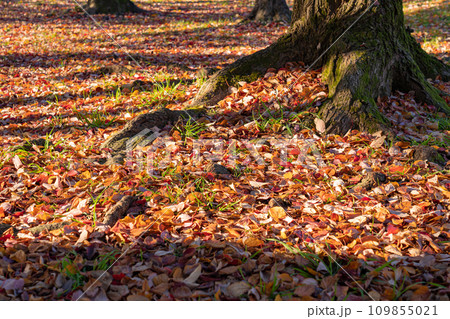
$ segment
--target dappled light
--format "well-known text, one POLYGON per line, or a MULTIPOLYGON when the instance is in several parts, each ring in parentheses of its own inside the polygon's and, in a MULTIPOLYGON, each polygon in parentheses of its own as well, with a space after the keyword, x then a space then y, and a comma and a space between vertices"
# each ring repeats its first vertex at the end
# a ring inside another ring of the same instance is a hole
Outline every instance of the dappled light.
MULTIPOLYGON (((198 92, 237 60, 266 48, 291 31, 286 21, 257 22, 244 20, 255 3, 249 0, 170 0, 146 0, 132 1, 146 12, 92 15, 95 22, 74 2, 60 0, 0 1, 0 300, 297 300, 350 301, 395 300, 400 301, 449 300, 450 224, 450 120, 444 104, 450 103, 450 84, 444 75, 420 76, 423 86, 412 87, 397 74, 385 79, 392 91, 366 100, 366 83, 356 96, 376 109, 373 118, 387 125, 365 130, 351 122, 341 133, 321 113, 341 87, 336 85, 347 73, 342 61, 351 60, 348 50, 329 64, 287 60, 292 52, 281 55, 282 65, 264 68, 249 75, 233 75, 219 84, 224 87, 215 103, 197 103, 198 92)), ((404 1, 405 25, 427 53, 444 61, 449 59, 448 1, 404 1)), ((369 41, 356 44, 359 54, 369 45, 369 41)), ((400 69, 400 60, 385 69, 400 69)), ((315 45, 316 54, 328 48, 315 45)), ((286 1, 291 11, 295 1, 286 1)))

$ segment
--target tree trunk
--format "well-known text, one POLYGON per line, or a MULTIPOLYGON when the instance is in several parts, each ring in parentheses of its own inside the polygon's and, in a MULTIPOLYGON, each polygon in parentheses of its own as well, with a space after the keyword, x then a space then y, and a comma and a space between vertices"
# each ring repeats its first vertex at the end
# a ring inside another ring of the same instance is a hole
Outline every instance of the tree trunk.
POLYGON ((138 7, 130 0, 88 0, 87 4, 84 7, 88 13, 93 14, 123 14, 128 12, 133 13, 142 13, 146 12, 146 11, 138 7))
POLYGON ((262 75, 269 67, 279 68, 289 61, 302 61, 314 68, 323 67, 323 79, 329 88, 329 98, 320 111, 329 132, 344 134, 350 129, 373 131, 386 128, 389 124, 386 119, 378 110, 376 103, 377 98, 389 95, 392 91, 397 89, 405 92, 413 90, 419 100, 434 105, 443 112, 450 114, 450 108, 439 95, 439 91, 425 79, 440 76, 445 80, 450 80, 450 70, 449 66, 424 52, 412 36, 405 30, 402 6, 402 0, 380 0, 376 3, 372 0, 295 0, 290 31, 269 47, 237 61, 217 73, 203 85, 192 105, 213 105, 226 96, 228 86, 234 85, 239 81, 251 81, 262 75))
POLYGON ((255 4, 252 11, 249 15, 245 20, 251 20, 265 22, 277 21, 281 21, 290 22, 291 17, 291 13, 287 5, 285 0, 255 0, 255 4))

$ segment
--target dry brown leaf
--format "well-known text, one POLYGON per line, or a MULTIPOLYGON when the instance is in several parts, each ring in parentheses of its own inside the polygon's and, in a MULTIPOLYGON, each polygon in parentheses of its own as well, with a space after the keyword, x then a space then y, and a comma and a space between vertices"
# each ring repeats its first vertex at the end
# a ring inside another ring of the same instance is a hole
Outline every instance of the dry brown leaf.
POLYGON ((192 285, 197 281, 200 276, 202 272, 202 268, 201 265, 198 265, 195 269, 183 282, 188 285, 192 285))
POLYGON ((295 289, 294 294, 301 297, 307 296, 311 296, 315 291, 316 287, 313 285, 306 284, 300 286, 295 289))
POLYGON ((236 282, 227 287, 227 292, 233 297, 237 298, 247 293, 251 288, 251 286, 246 282, 242 281, 240 282, 236 282))

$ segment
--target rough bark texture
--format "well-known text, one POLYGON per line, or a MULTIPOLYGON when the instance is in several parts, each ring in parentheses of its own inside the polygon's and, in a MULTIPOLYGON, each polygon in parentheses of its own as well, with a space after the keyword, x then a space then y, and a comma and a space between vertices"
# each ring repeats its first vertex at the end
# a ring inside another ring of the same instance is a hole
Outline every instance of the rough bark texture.
POLYGON ((126 195, 109 210, 106 214, 103 221, 104 224, 113 227, 119 219, 123 218, 130 205, 137 199, 133 196, 126 195))
POLYGON ((146 11, 138 7, 130 0, 88 0, 88 1, 84 8, 86 9, 88 13, 93 14, 123 14, 128 12, 133 13, 142 13, 146 12, 146 11))
POLYGON ((123 129, 114 134, 102 144, 101 148, 111 149, 114 152, 122 152, 128 149, 132 149, 137 145, 150 137, 154 128, 162 128, 167 125, 176 121, 181 117, 188 118, 198 116, 202 111, 201 109, 197 110, 174 111, 164 108, 162 108, 150 113, 141 114, 125 125, 123 129))
POLYGON ((245 20, 251 20, 265 22, 277 21, 281 21, 290 22, 291 17, 291 13, 287 5, 285 0, 256 0, 252 11, 245 20))
POLYGON ((63 227, 71 224, 73 222, 69 221, 63 221, 65 222, 60 222, 48 224, 41 225, 34 227, 30 228, 29 231, 34 235, 39 235, 42 231, 46 230, 47 231, 51 231, 63 228, 63 227))
POLYGON ((153 134, 156 128, 162 128, 177 121, 181 118, 198 118, 205 110, 201 108, 182 110, 171 110, 164 108, 162 108, 150 113, 141 114, 125 125, 123 129, 115 133, 102 144, 101 148, 106 149, 110 152, 112 156, 108 158, 96 159, 96 161, 107 165, 118 164, 122 164, 126 156, 126 152, 130 151, 139 145, 144 146, 151 144, 157 137, 153 134))
POLYGON ((450 113, 450 108, 440 96, 438 90, 429 84, 426 78, 434 78, 439 75, 445 80, 450 80, 450 70, 449 66, 425 53, 417 42, 405 29, 401 0, 381 0, 376 3, 372 0, 295 0, 290 31, 269 47, 237 61, 217 73, 206 82, 195 99, 192 105, 214 105, 227 94, 227 88, 239 81, 252 81, 262 74, 270 67, 279 68, 289 61, 302 61, 314 68, 323 67, 323 78, 329 89, 329 101, 325 103, 320 112, 327 126, 327 132, 342 134, 353 128, 368 131, 387 130, 388 122, 378 110, 375 102, 378 97, 388 95, 396 89, 406 92, 413 90, 419 100, 434 105, 446 113, 450 113))

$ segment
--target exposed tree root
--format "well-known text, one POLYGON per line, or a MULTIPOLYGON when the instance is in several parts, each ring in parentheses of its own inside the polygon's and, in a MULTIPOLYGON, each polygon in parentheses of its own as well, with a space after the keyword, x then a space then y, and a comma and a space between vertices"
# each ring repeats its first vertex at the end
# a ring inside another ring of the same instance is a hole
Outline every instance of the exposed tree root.
POLYGON ((152 134, 155 132, 155 128, 162 128, 170 124, 175 122, 180 118, 187 118, 191 117, 195 118, 203 113, 203 109, 190 109, 181 111, 177 110, 170 110, 165 108, 161 108, 153 112, 142 114, 126 124, 124 128, 113 135, 102 144, 101 148, 107 149, 112 153, 112 157, 105 164, 122 163, 125 156, 125 152, 133 149, 139 145, 149 145, 156 137, 152 134))
POLYGON ((440 165, 444 165, 446 164, 446 160, 444 158, 437 150, 432 147, 424 145, 418 145, 413 148, 413 150, 412 157, 414 161, 420 160, 432 162, 440 165))
POLYGON ((214 105, 228 94, 228 87, 237 85, 238 82, 243 81, 250 82, 255 81, 258 77, 262 76, 267 69, 272 67, 277 68, 284 66, 288 61, 294 61, 298 59, 298 55, 290 44, 291 40, 290 34, 279 39, 278 41, 267 48, 245 57, 241 58, 230 65, 211 76, 202 86, 192 103, 192 106, 210 106, 214 105))
POLYGON ((386 182, 387 178, 386 174, 375 172, 370 172, 362 179, 360 183, 357 184, 354 188, 355 190, 362 189, 369 190, 386 182))
POLYGON ((126 212, 131 205, 136 199, 134 196, 127 196, 129 195, 125 196, 110 209, 106 214, 103 220, 103 224, 113 227, 119 219, 123 218, 126 212))
POLYGON ((69 225, 73 222, 71 221, 63 221, 65 222, 60 222, 48 224, 41 225, 27 229, 34 235, 39 235, 43 230, 50 231, 60 229, 67 225, 69 225))

